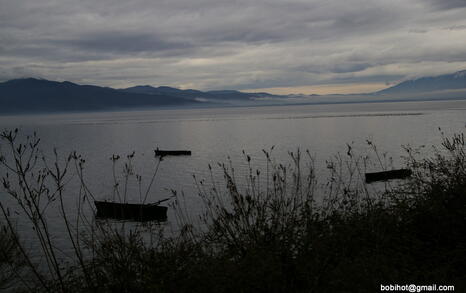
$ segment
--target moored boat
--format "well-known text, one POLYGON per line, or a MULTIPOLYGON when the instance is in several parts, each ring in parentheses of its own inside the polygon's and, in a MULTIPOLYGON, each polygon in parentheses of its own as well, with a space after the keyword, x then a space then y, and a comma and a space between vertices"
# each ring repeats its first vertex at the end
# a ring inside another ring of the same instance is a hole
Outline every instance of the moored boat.
POLYGON ((191 155, 191 151, 187 150, 162 150, 156 149, 155 152, 155 156, 182 156, 184 155, 189 156, 191 155))
POLYGON ((379 172, 367 173, 365 175, 365 179, 366 183, 369 183, 379 181, 384 181, 394 179, 403 179, 411 176, 413 172, 409 169, 395 169, 397 170, 392 170, 379 172))
POLYGON ((167 207, 158 205, 158 203, 152 204, 142 204, 122 203, 103 201, 94 201, 97 210, 96 217, 99 218, 107 218, 121 220, 148 221, 165 221, 167 218, 167 207))

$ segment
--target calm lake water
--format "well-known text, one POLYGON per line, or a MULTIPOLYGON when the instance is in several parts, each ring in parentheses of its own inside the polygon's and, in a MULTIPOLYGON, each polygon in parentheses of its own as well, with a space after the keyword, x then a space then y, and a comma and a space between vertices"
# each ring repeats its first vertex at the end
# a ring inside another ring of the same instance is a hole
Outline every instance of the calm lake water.
MULTIPOLYGON (((263 166, 265 160, 262 151, 275 146, 273 153, 277 161, 288 161, 287 152, 305 148, 315 155, 317 168, 324 169, 325 160, 338 152, 345 153, 347 143, 351 143, 356 152, 365 153, 368 149, 366 139, 373 141, 380 150, 393 157, 395 167, 401 164, 402 145, 439 145, 441 139, 439 127, 447 134, 465 132, 466 114, 466 101, 414 102, 288 106, 233 108, 187 109, 166 109, 162 110, 43 115, 9 116, 0 117, 0 128, 20 128, 25 135, 36 131, 41 139, 41 148, 48 155, 55 146, 62 155, 75 150, 86 158, 85 175, 94 194, 99 199, 112 199, 112 164, 109 158, 114 154, 124 155, 136 152, 134 166, 147 184, 155 165, 153 154, 154 149, 188 149, 193 152, 191 157, 168 157, 162 162, 153 191, 149 195, 149 201, 155 201, 170 196, 169 188, 185 192, 187 205, 193 214, 200 211, 192 176, 208 177, 208 163, 226 162, 228 155, 239 169, 246 164, 242 155, 243 150, 252 156, 255 166, 263 166)), ((128 201, 140 201, 135 182, 129 187, 128 201)), ((71 191, 66 196, 67 206, 72 214, 76 199, 71 191)), ((53 228, 59 233, 63 230, 61 221, 51 213, 51 222, 56 221, 53 228)), ((169 222, 174 220, 169 210, 169 222)))

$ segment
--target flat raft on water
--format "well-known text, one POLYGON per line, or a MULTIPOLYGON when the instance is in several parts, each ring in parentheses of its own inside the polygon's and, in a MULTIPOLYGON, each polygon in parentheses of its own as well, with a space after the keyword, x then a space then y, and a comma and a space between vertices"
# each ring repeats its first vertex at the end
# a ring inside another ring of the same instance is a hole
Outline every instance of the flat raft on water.
POLYGON ((366 183, 369 183, 377 181, 384 181, 392 179, 403 179, 408 177, 412 175, 412 171, 409 169, 396 169, 398 170, 381 171, 383 172, 366 173, 365 175, 365 179, 366 183))
POLYGON ((156 149, 155 151, 155 155, 158 156, 181 156, 185 155, 189 156, 191 155, 191 151, 187 150, 162 150, 156 149))
POLYGON ((96 217, 99 218, 108 218, 120 220, 148 221, 165 221, 167 218, 167 207, 158 205, 160 202, 152 204, 140 204, 120 203, 104 201, 94 201, 97 210, 96 217))

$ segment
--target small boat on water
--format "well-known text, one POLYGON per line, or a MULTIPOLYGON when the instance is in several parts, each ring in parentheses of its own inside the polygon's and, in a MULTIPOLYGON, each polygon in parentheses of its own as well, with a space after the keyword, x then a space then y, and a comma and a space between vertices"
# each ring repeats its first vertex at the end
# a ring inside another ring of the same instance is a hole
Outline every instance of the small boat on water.
POLYGON ((367 173, 365 175, 365 179, 366 183, 370 183, 378 181, 384 181, 394 179, 403 179, 411 176, 413 172, 409 169, 395 169, 397 170, 392 170, 379 172, 367 173))
POLYGON ((122 203, 103 201, 94 201, 97 211, 96 218, 108 218, 120 220, 148 221, 165 221, 167 218, 167 207, 159 205, 160 201, 156 203, 150 204, 140 204, 122 203))
POLYGON ((191 155, 191 151, 187 150, 162 150, 156 149, 155 152, 155 156, 161 156, 159 157, 166 156, 182 156, 184 155, 189 156, 191 155))

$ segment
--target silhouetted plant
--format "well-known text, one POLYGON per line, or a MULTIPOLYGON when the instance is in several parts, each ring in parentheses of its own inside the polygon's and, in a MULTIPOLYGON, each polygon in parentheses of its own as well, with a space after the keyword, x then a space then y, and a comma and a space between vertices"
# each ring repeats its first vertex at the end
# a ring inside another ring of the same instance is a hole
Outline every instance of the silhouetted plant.
POLYGON ((3 225, 3 221, 0 221, 0 290, 4 290, 9 288, 16 282, 21 282, 21 273, 24 264, 23 259, 14 239, 15 235, 12 234, 7 226, 3 225))
MULTIPOLYGON (((38 249, 30 250, 21 239, 14 223, 15 219, 3 200, 0 200, 0 209, 6 224, 1 235, 5 237, 5 260, 1 265, 11 264, 11 253, 15 252, 15 258, 24 260, 27 277, 23 278, 19 269, 11 272, 25 282, 24 286, 34 292, 40 291, 51 292, 67 292, 74 288, 80 288, 85 291, 94 292, 100 287, 97 281, 102 274, 102 266, 98 268, 95 256, 104 252, 103 247, 113 240, 117 243, 118 237, 126 237, 124 226, 119 231, 111 223, 104 221, 97 223, 86 217, 83 211, 85 207, 92 209, 94 197, 86 182, 84 173, 85 159, 75 152, 63 157, 54 148, 52 158, 47 158, 39 148, 40 140, 35 133, 31 136, 20 136, 18 129, 0 132, 0 163, 2 167, 1 180, 3 189, 17 209, 16 213, 22 217, 21 221, 32 226, 31 235, 39 245, 38 249), (54 234, 50 229, 47 215, 50 208, 58 210, 63 221, 68 240, 72 246, 74 257, 64 256, 54 241, 54 234), (70 218, 65 208, 64 198, 68 185, 73 180, 78 180, 78 190, 72 191, 78 202, 76 217, 70 218), (73 263, 71 270, 68 262, 73 263)), ((135 176, 142 191, 142 178, 134 172, 131 162, 134 153, 127 156, 122 173, 122 178, 117 178, 115 165, 118 158, 114 155, 112 159, 114 164, 114 193, 124 202, 126 198, 129 179, 135 176), (124 181, 120 187, 120 180, 124 181)), ((146 198, 154 181, 161 160, 159 158, 155 171, 145 191, 146 198)), ((123 249, 127 246, 111 246, 123 249)))
MULTIPOLYGON (((466 161, 464 136, 460 134, 449 138, 444 137, 442 145, 428 157, 420 157, 416 150, 407 147, 405 163, 413 172, 413 177, 405 181, 386 182, 367 185, 364 181, 365 170, 374 164, 380 169, 389 169, 393 163, 385 154, 380 154, 372 141, 367 142, 375 160, 357 154, 349 144, 346 154, 339 154, 327 161, 328 177, 319 183, 311 154, 298 151, 290 153, 288 162, 276 162, 269 151, 264 151, 265 170, 255 168, 253 158, 244 152, 248 172, 239 179, 232 161, 218 165, 218 170, 209 165, 210 181, 193 176, 204 211, 198 223, 187 212, 182 192, 173 191, 176 200, 173 206, 180 225, 178 233, 165 234, 163 229, 130 229, 107 222, 80 221, 88 228, 84 236, 80 236, 68 220, 63 208, 63 217, 76 254, 76 261, 67 268, 50 251, 55 248, 49 245, 50 232, 47 228, 45 214, 29 217, 43 234, 43 252, 49 259, 49 275, 40 272, 22 246, 5 207, 1 206, 15 244, 25 258, 31 273, 42 280, 35 288, 43 291, 106 292, 372 292, 380 290, 380 284, 395 283, 441 283, 464 286, 466 211, 466 161), (223 174, 223 182, 217 182, 217 173, 223 174), (156 240, 145 241, 148 235, 156 240)), ((20 173, 15 182, 10 175, 4 177, 4 189, 32 215, 39 213, 35 207, 58 199, 61 204, 68 167, 72 164, 81 183, 82 199, 93 196, 84 179, 83 159, 75 153, 52 168, 46 164, 43 177, 27 177, 24 148, 15 145, 16 132, 6 132, 4 137, 11 147, 18 150, 13 166, 2 156, 1 163, 20 173), (30 193, 25 186, 31 186, 31 178, 43 184, 43 193, 30 193), (39 194, 49 200, 36 202, 39 194)), ((143 192, 141 177, 134 172, 130 154, 124 164, 122 177, 114 175, 114 197, 125 201, 130 182, 138 183, 140 197, 144 202, 148 191, 143 192)), ((116 175, 118 158, 115 154, 112 158, 116 175)), ((146 190, 150 189, 154 180, 153 174, 146 190)), ((159 160, 154 167, 157 175, 159 160)))

